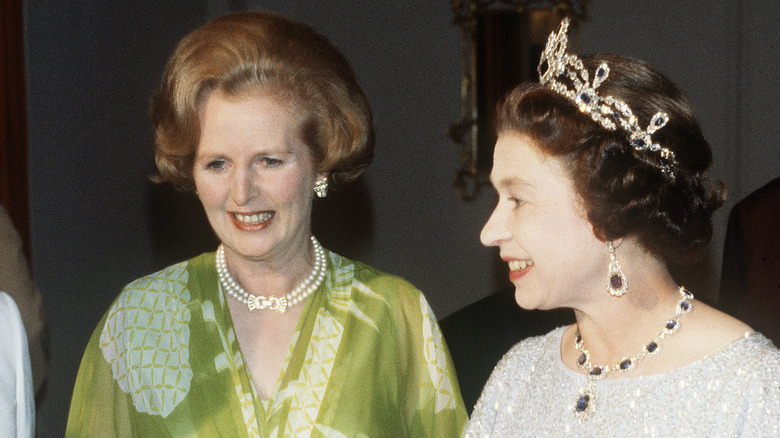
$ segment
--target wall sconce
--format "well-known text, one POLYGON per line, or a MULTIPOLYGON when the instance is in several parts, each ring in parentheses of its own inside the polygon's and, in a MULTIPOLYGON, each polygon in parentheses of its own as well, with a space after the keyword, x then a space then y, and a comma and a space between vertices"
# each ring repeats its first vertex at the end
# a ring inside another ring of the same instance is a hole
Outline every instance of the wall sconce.
POLYGON ((462 59, 461 64, 461 119, 450 126, 448 135, 452 141, 461 145, 460 167, 457 171, 454 186, 459 197, 467 201, 474 199, 488 182, 487 177, 490 172, 495 141, 494 124, 496 105, 501 98, 516 85, 524 81, 538 79, 536 68, 549 33, 555 30, 564 17, 571 17, 574 26, 585 17, 588 0, 557 1, 507 0, 453 0, 452 6, 456 22, 461 28, 462 59))

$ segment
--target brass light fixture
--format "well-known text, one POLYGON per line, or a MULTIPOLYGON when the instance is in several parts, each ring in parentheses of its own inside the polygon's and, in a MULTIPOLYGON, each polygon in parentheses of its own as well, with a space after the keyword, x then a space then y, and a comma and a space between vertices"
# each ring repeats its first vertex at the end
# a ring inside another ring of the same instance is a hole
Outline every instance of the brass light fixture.
POLYGON ((450 126, 448 135, 452 141, 461 145, 460 167, 457 171, 454 186, 459 197, 467 201, 474 199, 486 183, 492 165, 492 155, 496 138, 493 127, 497 102, 516 85, 524 81, 537 79, 536 67, 547 37, 558 25, 565 16, 571 18, 574 26, 585 17, 588 0, 555 1, 507 0, 453 0, 452 6, 456 24, 460 26, 462 51, 461 68, 461 119, 450 126))

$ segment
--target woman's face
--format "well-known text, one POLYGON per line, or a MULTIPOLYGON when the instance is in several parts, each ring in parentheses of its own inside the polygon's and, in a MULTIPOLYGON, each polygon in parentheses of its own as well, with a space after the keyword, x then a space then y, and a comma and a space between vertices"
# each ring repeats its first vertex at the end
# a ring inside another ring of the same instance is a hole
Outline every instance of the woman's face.
POLYGON ((514 132, 500 134, 495 149, 491 181, 499 196, 496 208, 480 234, 483 245, 499 247, 501 258, 509 264, 509 278, 516 287, 515 297, 518 304, 525 309, 548 309, 562 307, 576 307, 590 296, 590 290, 605 281, 609 258, 606 244, 596 238, 573 186, 573 182, 560 159, 544 154, 528 136, 514 132))
POLYGON ((200 111, 200 138, 196 153, 193 172, 195 185, 211 226, 229 251, 251 259, 284 261, 295 256, 296 252, 308 247, 308 239, 311 232, 310 221, 314 182, 318 175, 310 149, 300 140, 299 127, 301 119, 290 106, 282 104, 277 98, 256 92, 233 97, 216 91, 206 101, 200 111))

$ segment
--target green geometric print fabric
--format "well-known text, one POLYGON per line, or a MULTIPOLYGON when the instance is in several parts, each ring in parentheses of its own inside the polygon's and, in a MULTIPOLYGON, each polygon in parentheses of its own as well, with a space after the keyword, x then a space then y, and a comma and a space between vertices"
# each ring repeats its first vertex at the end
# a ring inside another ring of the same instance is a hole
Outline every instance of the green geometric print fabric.
POLYGON ((114 379, 122 391, 132 396, 133 404, 138 412, 166 417, 188 393, 192 377, 192 371, 189 365, 189 327, 190 315, 187 303, 190 297, 187 288, 188 275, 185 262, 171 267, 152 277, 145 277, 130 284, 127 288, 134 292, 126 294, 126 300, 119 300, 112 307, 100 338, 100 345, 104 358, 110 365, 114 379))
POLYGON ((117 436, 358 437, 363 436, 458 437, 466 423, 466 415, 449 355, 431 309, 420 292, 403 280, 327 251, 328 269, 324 283, 306 302, 281 373, 270 400, 261 400, 254 388, 235 335, 227 303, 216 276, 213 252, 203 255, 142 278, 126 286, 98 326, 84 354, 71 405, 67 436, 117 436))

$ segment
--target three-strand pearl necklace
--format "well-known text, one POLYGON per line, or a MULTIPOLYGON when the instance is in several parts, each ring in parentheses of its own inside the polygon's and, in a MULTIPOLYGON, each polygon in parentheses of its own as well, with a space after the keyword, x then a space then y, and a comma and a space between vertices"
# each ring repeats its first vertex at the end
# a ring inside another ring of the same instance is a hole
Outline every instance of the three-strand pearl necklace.
POLYGON ((313 270, 292 292, 282 297, 272 297, 257 296, 249 293, 232 277, 227 268, 225 257, 224 246, 220 245, 216 253, 216 269, 222 286, 226 293, 248 307, 250 311, 268 309, 283 313, 289 308, 304 300, 318 288, 324 279, 327 265, 324 250, 315 237, 311 236, 315 259, 313 270))
POLYGON ((615 365, 595 365, 591 363, 589 351, 585 348, 583 340, 578 329, 574 347, 580 352, 577 362, 578 367, 587 371, 587 381, 585 387, 581 388, 574 408, 575 416, 581 421, 587 420, 595 409, 596 396, 593 387, 595 381, 616 372, 625 373, 630 372, 641 359, 657 354, 660 349, 661 341, 668 335, 674 334, 679 328, 679 317, 688 313, 692 310, 693 295, 682 286, 679 287, 680 298, 677 302, 674 315, 666 321, 662 330, 656 337, 645 345, 639 353, 631 357, 624 357, 615 365))

